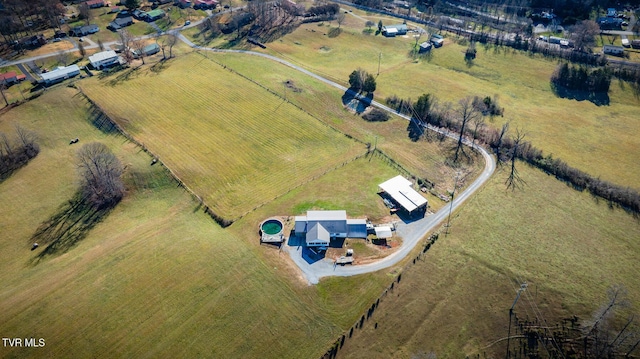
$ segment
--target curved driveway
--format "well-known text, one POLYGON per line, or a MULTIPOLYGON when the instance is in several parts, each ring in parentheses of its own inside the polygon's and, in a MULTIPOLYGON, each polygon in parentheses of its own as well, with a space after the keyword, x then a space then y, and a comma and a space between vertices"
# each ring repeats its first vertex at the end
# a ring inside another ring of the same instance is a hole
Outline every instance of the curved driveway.
MULTIPOLYGON (((302 256, 302 247, 285 245, 285 249, 289 252, 292 259, 302 271, 309 283, 316 284, 320 278, 328 276, 349 276, 367 273, 387 268, 398 263, 410 253, 425 235, 434 230, 447 216, 451 208, 456 209, 486 182, 494 171, 496 165, 492 156, 484 149, 465 140, 465 145, 472 147, 481 153, 485 161, 485 168, 477 179, 468 187, 457 195, 452 204, 444 207, 439 211, 422 219, 408 223, 399 223, 396 227, 396 233, 403 238, 403 244, 399 249, 390 255, 375 262, 363 265, 343 266, 336 266, 330 259, 324 259, 309 263, 302 256)), ((202 47, 196 45, 185 37, 176 29, 168 32, 175 34, 179 39, 195 49, 217 52, 239 53, 267 58, 294 69, 342 91, 349 91, 346 87, 275 56, 253 51, 241 50, 226 50, 202 47)), ((410 117, 399 113, 388 107, 373 100, 371 105, 411 121, 410 117)), ((52 53, 3 64, 7 66, 53 55, 52 53)), ((452 138, 457 139, 456 134, 445 130, 428 126, 429 130, 440 132, 452 138)), ((64 52, 78 51, 74 48, 64 52)), ((195 27, 199 21, 190 25, 195 27)), ((86 48, 98 46, 93 44, 86 48)))
MULTIPOLYGON (((309 283, 316 284, 320 278, 330 276, 349 276, 373 272, 395 265, 408 255, 425 236, 445 220, 451 209, 455 210, 488 180, 496 168, 496 164, 492 156, 483 148, 465 141, 465 145, 472 147, 481 153, 485 161, 485 166, 482 172, 470 186, 456 196, 452 203, 445 206, 437 212, 419 220, 408 223, 400 222, 396 227, 396 235, 402 236, 403 242, 401 247, 390 255, 370 264, 338 266, 330 259, 323 259, 315 261, 307 261, 303 256, 304 247, 285 245, 285 249, 305 276, 309 283)), ((275 61, 305 74, 342 91, 349 90, 341 85, 280 58, 263 53, 245 50, 226 50, 202 47, 194 44, 176 30, 176 34, 183 42, 196 49, 216 52, 239 53, 262 57, 275 61)), ((372 105, 410 121, 411 118, 373 100, 372 105)), ((428 125, 430 130, 439 132, 457 140, 457 134, 428 125)))

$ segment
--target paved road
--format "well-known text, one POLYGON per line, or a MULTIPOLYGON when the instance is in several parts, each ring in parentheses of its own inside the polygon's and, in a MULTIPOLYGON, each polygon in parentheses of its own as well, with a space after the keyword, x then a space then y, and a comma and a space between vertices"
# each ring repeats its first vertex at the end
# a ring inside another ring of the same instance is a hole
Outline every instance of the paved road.
MULTIPOLYGON (((310 264, 302 256, 302 247, 290 246, 285 246, 290 254, 293 260, 300 268, 309 282, 313 284, 317 283, 320 278, 328 276, 348 276, 372 272, 389 267, 399 262, 410 253, 425 235, 436 228, 445 219, 451 207, 448 205, 436 213, 419 220, 409 223, 401 223, 397 225, 396 231, 403 239, 403 245, 394 253, 376 262, 364 265, 350 266, 334 266, 331 260, 320 260, 310 264)), ((266 58, 294 69, 342 91, 349 91, 346 87, 280 58, 263 53, 245 50, 224 50, 212 48, 207 48, 196 45, 180 33, 180 29, 173 29, 168 32, 175 34, 179 39, 195 49, 216 52, 238 53, 266 58)), ((492 156, 479 146, 473 146, 482 154, 486 164, 482 174, 466 189, 457 195, 451 206, 455 211, 470 195, 476 191, 488 180, 495 169, 495 162, 492 156)), ((370 104, 411 121, 410 117, 397 113, 392 109, 373 100, 370 104)), ((54 54, 46 54, 12 62, 7 65, 19 64, 56 55, 54 54)), ((455 138, 455 134, 437 128, 427 127, 432 130, 444 133, 450 137, 455 138)), ((97 47, 97 44, 91 44, 85 48, 97 47)), ((115 42, 103 44, 108 47, 115 42)), ((196 22, 189 26, 195 26, 201 22, 196 22)), ((74 48, 65 52, 78 51, 74 48)), ((465 145, 472 146, 469 142, 465 141, 465 145)), ((142 38, 152 37, 149 35, 142 38)))

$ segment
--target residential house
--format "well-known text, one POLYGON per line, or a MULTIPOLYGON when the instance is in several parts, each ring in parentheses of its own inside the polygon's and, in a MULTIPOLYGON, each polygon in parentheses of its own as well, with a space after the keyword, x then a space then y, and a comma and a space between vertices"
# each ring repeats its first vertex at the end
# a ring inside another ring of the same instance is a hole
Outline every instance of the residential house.
POLYGON ((133 18, 129 16, 130 17, 121 18, 117 18, 113 21, 109 23, 108 28, 113 31, 116 31, 122 28, 129 26, 133 24, 133 18))
POLYGON ((0 84, 4 85, 5 86, 9 86, 18 82, 17 75, 15 71, 11 71, 11 72, 4 73, 0 73, 0 84))
POLYGON ((203 10, 212 9, 216 8, 216 7, 218 3, 216 0, 194 0, 193 4, 193 8, 195 9, 199 9, 203 10))
POLYGON ((175 4, 181 8, 188 8, 192 6, 192 2, 189 0, 176 0, 175 3, 175 4))
POLYGON ((119 63, 121 58, 117 55, 115 51, 111 50, 105 51, 99 52, 91 56, 89 56, 89 60, 93 68, 97 69, 101 69, 109 67, 119 63))
POLYGON ((38 35, 31 36, 29 37, 21 40, 18 44, 19 47, 24 48, 29 48, 38 47, 43 45, 47 43, 47 41, 44 35, 40 34, 38 35))
MULTIPOLYGON (((142 51, 145 56, 150 56, 155 54, 159 52, 160 51, 160 47, 157 43, 153 43, 153 44, 148 45, 143 48, 142 51)), ((134 58, 138 58, 139 56, 137 50, 130 51, 134 57, 134 58)))
POLYGON ((84 3, 90 8, 98 8, 106 6, 106 4, 104 0, 89 0, 84 3))
POLYGON ((98 26, 94 24, 89 24, 91 25, 79 26, 75 27, 70 31, 70 35, 79 37, 84 36, 90 34, 96 33, 100 30, 98 26))
POLYGON ((623 20, 619 18, 605 17, 600 17, 596 21, 600 27, 601 30, 617 30, 621 29, 623 20))
POLYGON ((624 47, 620 46, 608 45, 604 45, 603 48, 603 53, 608 55, 619 56, 623 56, 624 54, 624 47))
POLYGON ((382 34, 387 37, 393 37, 399 35, 404 35, 407 33, 408 29, 406 24, 401 24, 397 25, 383 26, 382 30, 382 34))
POLYGON ((55 70, 40 74, 43 83, 47 86, 64 80, 78 75, 80 74, 80 70, 78 66, 74 64, 66 67, 59 67, 55 70))
POLYGON ((347 219, 346 211, 342 210, 334 210, 332 211, 307 211, 307 216, 295 216, 295 222, 294 231, 297 237, 304 237, 307 247, 326 247, 330 245, 331 239, 358 238, 367 238, 366 219, 347 219))
POLYGON ((144 18, 144 20, 148 22, 152 22, 157 20, 163 18, 165 15, 164 11, 160 9, 155 9, 145 13, 144 18))

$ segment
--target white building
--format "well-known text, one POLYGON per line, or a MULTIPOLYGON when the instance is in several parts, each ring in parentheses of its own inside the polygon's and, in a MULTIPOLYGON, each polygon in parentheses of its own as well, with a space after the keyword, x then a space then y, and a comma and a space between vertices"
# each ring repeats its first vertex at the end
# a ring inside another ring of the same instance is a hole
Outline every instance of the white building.
POLYGON ((105 51, 99 52, 91 56, 89 56, 89 60, 93 68, 100 69, 111 66, 119 62, 119 57, 116 52, 112 50, 105 51))
POLYGON ((78 66, 74 64, 66 67, 58 67, 57 69, 44 73, 40 74, 41 77, 45 85, 50 85, 64 80, 78 75, 80 74, 80 70, 78 66))
POLYGON ((427 199, 425 198, 419 193, 412 188, 412 183, 400 175, 386 181, 379 185, 381 190, 405 210, 410 213, 421 211, 425 212, 427 205, 427 199))
POLYGON ((332 211, 307 211, 307 216, 295 216, 295 235, 299 237, 305 236, 307 247, 324 247, 329 246, 331 238, 367 238, 366 219, 347 219, 346 211, 342 210, 334 210, 332 211))

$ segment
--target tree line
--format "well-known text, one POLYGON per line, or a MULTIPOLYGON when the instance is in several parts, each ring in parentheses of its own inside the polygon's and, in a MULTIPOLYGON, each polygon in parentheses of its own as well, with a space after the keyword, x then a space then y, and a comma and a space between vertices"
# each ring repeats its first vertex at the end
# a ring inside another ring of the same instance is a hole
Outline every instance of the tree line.
POLYGON ((5 43, 9 43, 13 41, 17 41, 25 35, 35 35, 39 30, 47 28, 60 28, 61 24, 60 17, 64 15, 65 9, 60 0, 5 0, 1 2, 3 7, 0 11, 0 33, 3 37, 5 43))
MULTIPOLYGON (((403 99, 393 96, 386 99, 386 104, 399 112, 411 116, 420 127, 417 135, 429 138, 431 132, 424 125, 430 125, 451 130, 460 133, 460 137, 465 136, 486 144, 495 154, 499 162, 510 162, 515 169, 514 159, 520 159, 544 171, 569 184, 576 189, 581 191, 586 190, 595 196, 602 198, 635 214, 640 214, 640 193, 631 188, 618 185, 601 179, 571 166, 561 159, 555 158, 550 154, 546 155, 528 141, 524 141, 524 132, 517 130, 514 136, 509 136, 509 122, 505 123, 500 129, 496 128, 485 126, 481 116, 477 116, 472 112, 481 110, 473 107, 473 103, 484 102, 477 96, 477 100, 469 99, 460 100, 460 107, 456 110, 451 103, 440 103, 433 94, 423 94, 415 103, 410 99, 403 99)), ((517 186, 519 181, 517 174, 512 173, 511 183, 507 183, 508 187, 517 186)), ((459 139, 456 148, 460 147, 461 139, 459 139)), ((444 135, 438 135, 440 139, 444 140, 444 135)), ((494 97, 491 102, 498 102, 494 97)))
POLYGON ((9 177, 13 172, 27 164, 29 161, 38 155, 40 150, 35 133, 27 130, 19 126, 15 126, 15 135, 13 139, 9 138, 5 133, 0 132, 0 182, 9 177))
POLYGON ((589 69, 584 66, 574 66, 567 63, 558 65, 551 77, 551 83, 555 86, 560 86, 570 90, 586 91, 592 93, 599 93, 597 92, 608 93, 611 81, 611 75, 610 71, 601 68, 597 69, 589 69))

